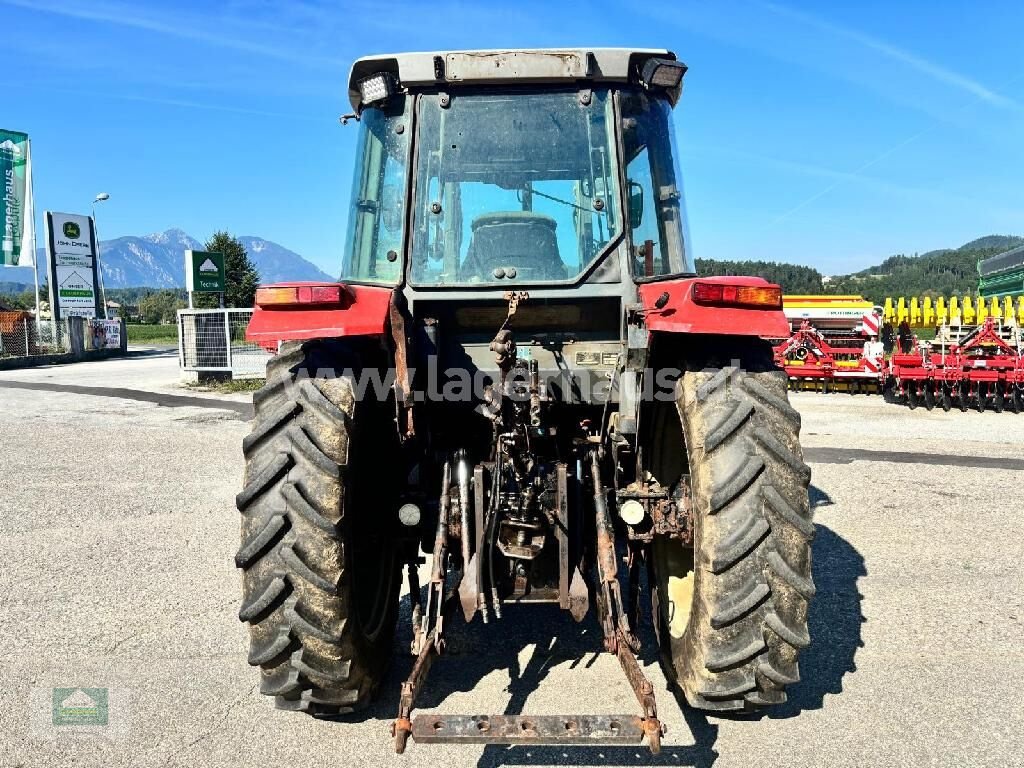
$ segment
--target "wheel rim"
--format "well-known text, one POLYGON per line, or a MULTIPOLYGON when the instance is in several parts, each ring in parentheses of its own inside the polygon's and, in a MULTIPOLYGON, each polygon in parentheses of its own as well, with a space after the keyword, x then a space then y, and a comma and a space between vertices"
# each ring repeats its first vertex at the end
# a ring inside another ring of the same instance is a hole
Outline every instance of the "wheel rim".
POLYGON ((684 546, 678 542, 656 537, 654 543, 656 570, 665 589, 665 604, 664 608, 666 623, 670 638, 681 639, 689 623, 692 613, 695 582, 694 559, 694 550, 684 546))

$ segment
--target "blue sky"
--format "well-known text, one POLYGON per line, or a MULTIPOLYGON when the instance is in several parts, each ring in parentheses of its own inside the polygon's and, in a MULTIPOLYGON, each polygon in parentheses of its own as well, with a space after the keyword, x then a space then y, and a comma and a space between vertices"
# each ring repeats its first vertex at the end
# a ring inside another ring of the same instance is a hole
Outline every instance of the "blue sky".
POLYGON ((357 130, 336 121, 347 108, 346 79, 351 60, 366 53, 467 48, 590 46, 668 47, 691 66, 676 117, 692 239, 697 257, 782 260, 816 266, 827 274, 856 270, 894 253, 954 246, 987 233, 1024 234, 1024 62, 1019 55, 1024 6, 1018 2, 865 2, 851 3, 687 2, 628 4, 591 2, 407 3, 251 0, 163 3, 53 0, 0 0, 5 56, 5 90, 0 126, 31 133, 38 209, 84 212, 98 191, 111 193, 98 215, 102 238, 180 227, 202 239, 218 228, 266 237, 300 253, 334 275, 338 270, 357 130))

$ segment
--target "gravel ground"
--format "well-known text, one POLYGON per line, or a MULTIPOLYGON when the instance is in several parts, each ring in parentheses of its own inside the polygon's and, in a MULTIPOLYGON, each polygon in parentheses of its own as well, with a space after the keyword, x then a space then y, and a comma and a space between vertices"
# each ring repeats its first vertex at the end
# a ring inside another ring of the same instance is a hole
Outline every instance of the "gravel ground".
MULTIPOLYGON (((411 747, 401 759, 392 754, 387 728, 412 659, 399 654, 376 709, 352 723, 325 722, 278 711, 256 691, 256 675, 247 665, 245 629, 237 620, 240 581, 232 563, 239 530, 232 498, 240 486, 245 394, 218 396, 180 388, 174 355, 155 354, 130 359, 0 373, 0 646, 0 766, 84 765, 95 766, 477 765, 568 765, 823 766, 1019 765, 1024 749, 1024 585, 1019 493, 1024 462, 1024 416, 914 411, 884 403, 877 397, 798 393, 793 400, 804 416, 804 440, 812 465, 817 524, 814 569, 818 592, 811 614, 812 646, 801 659, 802 678, 784 707, 758 719, 720 719, 678 709, 653 658, 644 658, 670 732, 658 759, 637 748, 411 747), (51 725, 52 688, 108 688, 110 726, 101 734, 73 732, 51 725), (126 389, 202 400, 138 401, 126 389), (97 396, 67 391, 68 386, 116 388, 121 396, 97 396), (47 390, 18 388, 17 382, 49 385, 47 390)), ((633 712, 636 705, 614 659, 600 652, 599 631, 593 620, 578 627, 555 611, 509 612, 501 627, 458 627, 451 655, 436 665, 419 711, 470 712, 633 712)))

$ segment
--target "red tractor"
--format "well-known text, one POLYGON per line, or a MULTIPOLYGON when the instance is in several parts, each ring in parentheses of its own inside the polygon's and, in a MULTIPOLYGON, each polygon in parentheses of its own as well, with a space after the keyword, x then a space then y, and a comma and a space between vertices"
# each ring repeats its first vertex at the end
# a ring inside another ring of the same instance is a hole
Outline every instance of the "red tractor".
POLYGON ((349 90, 360 137, 339 283, 261 286, 247 337, 277 350, 255 402, 255 425, 243 445, 247 470, 240 495, 243 602, 240 617, 250 629, 249 663, 259 668, 261 688, 279 707, 319 715, 349 714, 370 704, 392 655, 404 566, 411 600, 412 666, 392 732, 399 753, 408 742, 553 743, 640 743, 658 751, 662 734, 652 685, 635 658, 642 641, 641 608, 648 598, 665 671, 692 707, 746 712, 785 701, 785 687, 799 680, 797 656, 808 643, 807 613, 812 594, 808 470, 799 443, 800 416, 787 401, 787 381, 765 339, 788 334, 779 287, 757 278, 696 278, 687 235, 672 119, 686 67, 666 50, 591 49, 419 53, 361 58, 352 67, 349 90), (593 608, 608 652, 616 655, 639 701, 639 714, 615 716, 411 715, 415 698, 457 615, 493 625, 529 621, 536 604, 555 604, 583 622, 593 608), (421 552, 431 554, 429 582, 420 585, 421 552))

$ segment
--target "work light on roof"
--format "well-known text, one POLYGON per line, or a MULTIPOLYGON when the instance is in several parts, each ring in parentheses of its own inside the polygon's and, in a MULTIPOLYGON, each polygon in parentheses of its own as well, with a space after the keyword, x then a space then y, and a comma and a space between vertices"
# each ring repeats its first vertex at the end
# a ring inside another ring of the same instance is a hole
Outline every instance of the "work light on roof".
POLYGON ((372 75, 360 81, 359 86, 362 104, 367 105, 385 101, 395 93, 396 83, 392 75, 386 72, 372 75))
POLYGON ((678 88, 687 68, 682 62, 667 59, 651 58, 645 62, 641 74, 641 78, 645 86, 649 88, 653 87, 669 89, 678 88))

